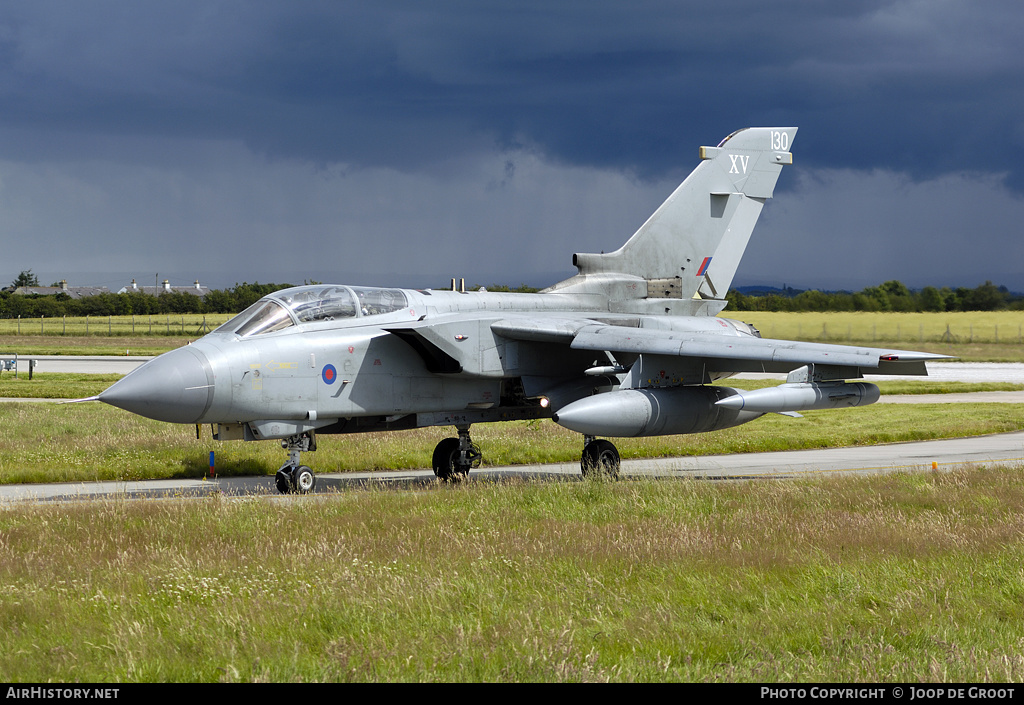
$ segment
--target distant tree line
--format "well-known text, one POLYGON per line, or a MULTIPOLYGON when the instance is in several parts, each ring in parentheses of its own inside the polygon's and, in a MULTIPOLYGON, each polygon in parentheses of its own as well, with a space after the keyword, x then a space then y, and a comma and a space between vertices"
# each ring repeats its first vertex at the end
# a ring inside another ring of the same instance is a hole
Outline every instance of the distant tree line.
MULTIPOLYGON (((986 311, 1024 308, 1024 297, 1010 293, 1005 286, 996 286, 990 280, 975 288, 926 287, 913 291, 900 282, 894 280, 857 292, 787 291, 783 294, 749 295, 732 289, 727 293, 730 311, 893 311, 897 312, 946 311, 986 311)), ((75 299, 64 293, 49 295, 15 295, 7 291, 0 291, 0 318, 28 318, 72 316, 145 315, 181 313, 238 313, 269 293, 293 286, 289 284, 262 284, 245 282, 223 290, 211 290, 202 298, 185 292, 165 292, 156 296, 138 291, 120 294, 106 293, 75 299)), ((534 287, 491 284, 485 288, 490 291, 536 291, 534 287)))
POLYGON ((242 283, 223 290, 210 290, 203 299, 193 294, 181 292, 165 292, 156 296, 138 291, 119 294, 115 293, 103 293, 74 300, 66 292, 49 295, 16 295, 6 291, 0 291, 0 318, 15 318, 19 316, 26 318, 73 316, 143 315, 181 313, 238 313, 265 295, 293 285, 287 284, 276 284, 242 283))
POLYGON ((1024 297, 1013 294, 1004 286, 996 286, 990 280, 973 289, 961 287, 957 289, 928 287, 913 291, 899 281, 891 280, 877 286, 866 288, 859 292, 827 292, 809 290, 789 295, 771 293, 759 296, 744 294, 732 289, 727 293, 728 309, 734 311, 868 311, 921 312, 1017 310, 1024 309, 1024 297))

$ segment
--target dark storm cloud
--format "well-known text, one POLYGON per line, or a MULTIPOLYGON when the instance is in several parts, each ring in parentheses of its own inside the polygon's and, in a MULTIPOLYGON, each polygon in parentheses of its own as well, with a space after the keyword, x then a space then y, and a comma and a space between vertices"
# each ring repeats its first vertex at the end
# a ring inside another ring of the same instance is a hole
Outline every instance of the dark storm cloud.
POLYGON ((1024 13, 1018 0, 867 0, 847 2, 730 0, 714 3, 644 0, 635 2, 325 1, 153 0, 36 1, 0 4, 0 243, 5 247, 0 285, 29 268, 50 282, 80 271, 79 282, 115 284, 159 271, 224 286, 240 280, 369 277, 400 285, 430 285, 453 275, 477 273, 482 280, 545 284, 571 272, 571 252, 614 249, 632 233, 696 163, 697 148, 750 125, 798 125, 795 166, 785 171, 737 276, 751 280, 828 288, 839 276, 821 261, 842 259, 843 286, 874 285, 887 278, 975 286, 989 273, 1024 290, 1018 222, 1024 219, 1024 51, 1024 13))
MULTIPOLYGON (((1017 2, 735 2, 556 3, 400 2, 366 4, 330 2, 32 3, 0 11, 0 125, 38 135, 53 131, 89 136, 137 134, 242 140, 252 148, 275 157, 413 168, 489 144, 526 144, 563 163, 627 169, 654 176, 673 170, 698 140, 705 143, 747 124, 799 124, 808 163, 840 168, 889 167, 923 175, 950 170, 1007 171, 1020 183, 1024 54, 1016 49, 1024 30, 1024 13, 1017 2)), ((55 142, 39 138, 11 148, 23 159, 55 142)))

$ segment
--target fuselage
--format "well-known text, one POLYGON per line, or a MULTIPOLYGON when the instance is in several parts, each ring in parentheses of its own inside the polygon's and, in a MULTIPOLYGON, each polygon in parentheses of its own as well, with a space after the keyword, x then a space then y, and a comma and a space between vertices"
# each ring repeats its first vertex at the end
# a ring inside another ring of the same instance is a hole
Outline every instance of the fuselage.
POLYGON ((597 362, 593 351, 554 350, 541 334, 536 341, 506 339, 491 328, 500 321, 527 321, 547 335, 564 327, 568 335, 583 322, 597 321, 630 327, 648 326, 686 330, 711 330, 728 335, 752 334, 739 324, 712 317, 642 316, 609 312, 606 298, 589 294, 535 294, 435 291, 316 285, 283 290, 266 297, 198 341, 152 360, 101 394, 100 400, 154 419, 178 423, 247 424, 258 437, 276 437, 321 428, 338 420, 362 417, 396 418, 412 414, 456 414, 534 405, 539 416, 551 413, 529 398, 547 389, 564 390, 563 404, 591 393, 595 384, 611 389, 619 381, 612 377, 596 381, 583 373, 597 362))

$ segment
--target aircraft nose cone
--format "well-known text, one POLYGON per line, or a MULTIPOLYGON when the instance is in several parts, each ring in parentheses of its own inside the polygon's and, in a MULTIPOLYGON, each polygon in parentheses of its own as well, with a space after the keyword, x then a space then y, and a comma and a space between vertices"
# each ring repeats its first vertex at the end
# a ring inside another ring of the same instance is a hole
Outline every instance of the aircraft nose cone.
POLYGON ((207 356, 193 346, 187 346, 164 354, 144 364, 114 384, 99 395, 100 401, 148 418, 175 423, 197 423, 209 407, 213 394, 213 374, 207 356))

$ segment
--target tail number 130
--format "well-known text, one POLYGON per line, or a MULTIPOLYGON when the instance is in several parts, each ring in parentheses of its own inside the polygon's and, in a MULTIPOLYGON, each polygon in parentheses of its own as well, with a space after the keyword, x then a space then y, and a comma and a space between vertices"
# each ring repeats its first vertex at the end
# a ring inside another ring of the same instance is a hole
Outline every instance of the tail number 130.
POLYGON ((788 151, 788 148, 790 139, 787 132, 777 131, 770 131, 771 149, 774 150, 788 151))

